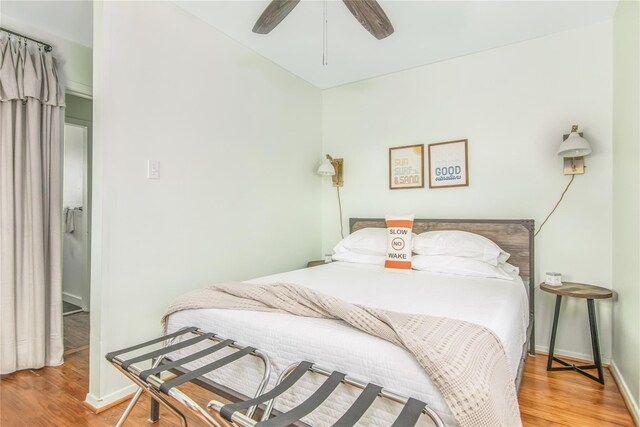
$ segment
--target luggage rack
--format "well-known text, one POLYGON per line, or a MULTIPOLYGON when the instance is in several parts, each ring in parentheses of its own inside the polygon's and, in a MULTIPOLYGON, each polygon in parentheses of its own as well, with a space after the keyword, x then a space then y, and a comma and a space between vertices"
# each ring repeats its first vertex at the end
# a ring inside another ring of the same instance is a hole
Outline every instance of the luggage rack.
POLYGON ((173 403, 176 402, 187 408, 207 425, 218 427, 283 427, 297 423, 318 407, 342 384, 363 390, 355 401, 332 426, 336 427, 347 427, 355 425, 378 397, 404 405, 402 410, 391 427, 403 427, 414 426, 424 414, 438 427, 445 427, 440 417, 422 401, 402 396, 378 385, 363 382, 339 372, 330 370, 306 361, 294 363, 281 373, 274 388, 264 393, 272 370, 270 361, 267 355, 253 347, 241 345, 232 340, 202 331, 195 327, 188 327, 162 337, 107 354, 106 358, 120 371, 140 387, 115 426, 122 426, 143 393, 149 394, 153 400, 151 422, 158 421, 158 404, 163 405, 179 418, 182 426, 187 426, 187 418, 173 403), (189 382, 199 383, 204 375, 249 355, 259 358, 263 363, 264 369, 262 378, 255 393, 256 397, 229 404, 211 400, 205 410, 177 387, 189 382), (290 389, 308 372, 322 375, 327 377, 323 384, 302 403, 288 411, 271 416, 278 397, 290 389), (192 370, 185 369, 184 365, 211 355, 224 348, 230 348, 237 351, 192 370), (214 345, 194 352, 174 361, 167 355, 205 342, 212 341, 214 345), (164 347, 127 359, 123 355, 164 342, 164 347), (253 418, 259 405, 264 408, 260 422, 253 418), (164 371, 180 374, 164 380, 160 377, 164 371), (153 361, 150 368, 141 368, 139 363, 153 361), (184 338, 189 333, 196 337, 173 343, 178 338, 184 338))
MULTIPOLYGON (((241 345, 232 340, 202 331, 196 327, 182 328, 177 332, 120 350, 108 353, 105 358, 136 384, 139 388, 117 423, 116 427, 122 426, 143 393, 147 392, 157 404, 163 405, 179 418, 182 426, 187 426, 186 416, 165 396, 167 396, 185 406, 201 420, 210 425, 221 427, 220 423, 207 411, 177 387, 200 377, 249 355, 259 358, 263 363, 264 369, 262 378, 257 388, 256 397, 264 391, 271 374, 271 364, 267 355, 253 347, 241 345), (215 352, 229 347, 237 351, 194 370, 185 370, 184 365, 214 354, 215 352), (216 344, 176 360, 172 360, 166 356, 175 351, 207 342, 207 340, 216 344), (128 359, 123 358, 124 354, 166 342, 162 348, 128 359), (181 367, 182 374, 167 380, 161 379, 161 374, 166 371, 174 372, 181 367), (176 339, 192 333, 195 337, 172 344, 176 339), (153 360, 151 368, 145 369, 136 364, 153 360)), ((250 406, 245 414, 249 417, 253 416, 257 406, 250 406)), ((156 422, 153 412, 157 412, 157 406, 153 404, 151 422, 156 422)))

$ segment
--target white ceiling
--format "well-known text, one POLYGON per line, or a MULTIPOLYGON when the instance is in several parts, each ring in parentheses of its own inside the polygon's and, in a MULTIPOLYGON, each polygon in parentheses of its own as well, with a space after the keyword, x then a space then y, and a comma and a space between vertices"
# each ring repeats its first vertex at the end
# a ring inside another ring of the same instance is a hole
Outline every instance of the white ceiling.
POLYGON ((64 1, 57 0, 41 1, 32 1, 22 0, 16 1, 2 0, 0 5, 2 14, 15 20, 26 23, 30 26, 91 48, 92 46, 93 10, 92 0, 64 1))
MULTIPOLYGON (((322 66, 322 30, 323 2, 316 0, 302 0, 283 22, 268 35, 259 35, 251 32, 253 25, 270 0, 211 0, 207 1, 175 1, 174 3, 246 46, 321 89, 373 77, 542 36, 608 19, 613 16, 617 4, 615 0, 591 1, 471 1, 379 0, 395 28, 395 33, 383 40, 376 40, 354 19, 341 0, 328 0, 328 65, 322 66)), ((71 1, 14 1, 2 0, 1 9, 2 14, 89 47, 92 47, 92 4, 91 0, 71 1)))
POLYGON ((175 1, 177 5, 286 69, 320 88, 326 88, 373 77, 546 35, 608 19, 613 16, 618 1, 425 1, 379 0, 395 29, 395 33, 383 40, 376 40, 354 19, 342 1, 330 0, 328 4, 328 66, 322 66, 322 32, 323 2, 316 0, 304 0, 268 35, 253 34, 251 29, 269 1, 175 1))

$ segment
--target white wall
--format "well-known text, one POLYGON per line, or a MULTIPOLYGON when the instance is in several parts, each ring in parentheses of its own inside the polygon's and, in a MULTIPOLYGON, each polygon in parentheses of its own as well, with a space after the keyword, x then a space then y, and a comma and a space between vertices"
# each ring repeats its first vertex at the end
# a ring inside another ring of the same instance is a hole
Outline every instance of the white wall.
POLYGON ((640 176, 638 165, 640 158, 640 6, 636 1, 621 1, 614 17, 613 142, 613 287, 617 294, 617 301, 614 307, 613 318, 613 342, 612 369, 618 374, 622 389, 627 393, 634 406, 636 422, 640 422, 640 415, 638 409, 640 405, 640 334, 640 176))
MULTIPOLYGON (((538 284, 544 271, 561 271, 565 279, 611 287, 612 109, 612 22, 608 21, 594 25, 323 91, 323 152, 345 159, 345 185, 342 192, 345 224, 349 217, 381 217, 388 213, 413 213, 422 218, 534 218, 539 224, 556 202, 569 178, 562 173, 562 160, 555 154, 563 136, 573 124, 578 124, 593 147, 593 154, 587 158, 587 174, 577 177, 561 206, 536 239, 536 272, 538 284), (420 143, 427 144, 468 137, 470 186, 466 188, 401 190, 388 190, 388 147, 420 143)), ((590 357, 591 353, 585 300, 564 301, 557 346, 562 353, 590 357)), ((339 238, 335 190, 326 185, 323 189, 323 250, 329 252, 339 238)), ((538 291, 536 295, 536 318, 537 344, 544 349, 548 347, 553 310, 554 296, 538 291)), ((611 354, 611 301, 598 302, 602 349, 607 360, 611 354)))
POLYGON ((86 97, 92 96, 92 49, 64 38, 33 25, 29 23, 12 17, 3 11, 0 21, 1 26, 52 45, 54 49, 53 54, 57 62, 61 80, 67 92, 86 97))
POLYGON ((121 396, 128 381, 103 360, 106 353, 160 333, 160 316, 171 301, 184 292, 212 283, 243 279, 304 267, 309 259, 318 258, 321 244, 321 180, 314 172, 321 155, 321 92, 168 2, 106 2, 94 4, 95 80, 92 257, 92 319, 90 392, 87 402, 99 407, 121 396), (146 161, 150 159, 161 161, 159 180, 146 180, 146 161))
POLYGON ((86 263, 88 260, 86 252, 87 230, 85 217, 88 207, 84 204, 85 190, 85 164, 87 144, 87 128, 70 124, 64 124, 64 168, 63 191, 63 208, 72 208, 83 207, 82 211, 74 210, 74 232, 63 232, 63 279, 62 284, 63 300, 79 306, 88 311, 89 281, 87 275, 86 263))
POLYGON ((64 168, 63 191, 63 207, 78 207, 83 205, 84 191, 84 163, 86 143, 85 129, 81 127, 67 124, 64 130, 64 168))

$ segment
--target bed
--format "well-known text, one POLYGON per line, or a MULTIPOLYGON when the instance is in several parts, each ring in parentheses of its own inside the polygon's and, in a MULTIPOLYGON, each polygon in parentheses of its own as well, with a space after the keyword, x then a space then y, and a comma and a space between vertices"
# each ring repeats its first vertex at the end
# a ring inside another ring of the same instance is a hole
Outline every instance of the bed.
MULTIPOLYGON (((414 225, 415 233, 437 230, 462 230, 482 235, 492 240, 511 255, 509 262, 520 269, 520 275, 514 275, 513 281, 448 275, 418 271, 394 271, 380 266, 339 262, 253 279, 246 283, 263 284, 281 282, 296 283, 353 303, 395 311, 443 316, 477 323, 492 329, 502 341, 512 374, 519 386, 528 348, 534 352, 533 319, 533 220, 434 220, 416 219, 414 225)), ((456 424, 444 400, 423 369, 407 351, 379 338, 362 333, 337 320, 298 317, 286 314, 227 310, 201 309, 183 311, 173 314, 168 320, 168 333, 186 326, 194 326, 226 336, 233 336, 241 343, 255 346, 268 354, 277 373, 294 361, 309 360, 350 374, 365 381, 383 384, 394 391, 426 401, 442 418, 447 425, 456 424)), ((203 381, 203 385, 232 400, 252 394, 261 368, 257 362, 225 367, 203 381)), ((358 392, 346 389, 334 395, 303 421, 311 425, 331 425, 356 397, 358 392)), ((362 425, 388 425, 398 413, 397 405, 382 401, 367 412, 361 421, 362 425)), ((290 393, 278 400, 276 410, 286 410, 300 403, 316 388, 319 382, 312 378, 302 382, 290 393)), ((385 220, 352 218, 350 222, 351 232, 368 227, 385 227, 385 220)))

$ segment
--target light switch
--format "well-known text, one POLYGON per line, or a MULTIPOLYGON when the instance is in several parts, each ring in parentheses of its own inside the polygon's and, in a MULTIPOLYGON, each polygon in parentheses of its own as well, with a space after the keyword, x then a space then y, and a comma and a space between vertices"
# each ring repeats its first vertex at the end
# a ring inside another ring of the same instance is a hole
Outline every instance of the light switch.
POLYGON ((147 163, 147 178, 150 179, 158 179, 160 178, 159 174, 160 162, 156 160, 148 160, 147 163))

